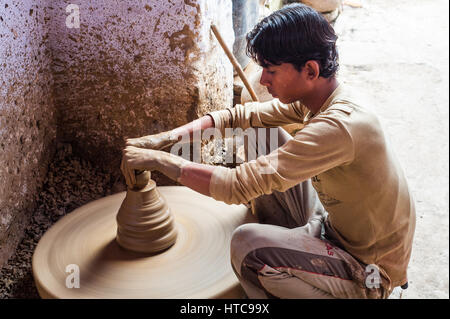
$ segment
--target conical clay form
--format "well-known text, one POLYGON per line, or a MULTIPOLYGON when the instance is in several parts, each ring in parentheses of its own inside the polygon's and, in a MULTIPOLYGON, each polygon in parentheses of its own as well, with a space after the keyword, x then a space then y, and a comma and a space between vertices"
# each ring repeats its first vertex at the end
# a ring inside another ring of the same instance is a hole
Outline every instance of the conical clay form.
POLYGON ((144 188, 139 190, 133 189, 128 189, 126 196, 117 214, 117 235, 116 239, 119 245, 126 249, 137 252, 146 253, 155 253, 166 249, 176 242, 177 232, 174 226, 174 220, 169 208, 165 200, 158 191, 155 182, 151 179, 144 188))

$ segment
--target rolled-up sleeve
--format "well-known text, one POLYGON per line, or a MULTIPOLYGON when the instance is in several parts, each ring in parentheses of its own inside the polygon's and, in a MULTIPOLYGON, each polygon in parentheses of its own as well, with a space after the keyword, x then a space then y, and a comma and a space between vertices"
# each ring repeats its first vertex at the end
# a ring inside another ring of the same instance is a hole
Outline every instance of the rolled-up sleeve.
POLYGON ((221 133, 223 136, 225 128, 240 128, 244 129, 251 127, 275 127, 293 123, 302 123, 305 111, 305 107, 299 103, 285 104, 282 103, 277 99, 276 99, 262 103, 256 102, 247 103, 244 105, 238 104, 234 107, 208 113, 213 119, 215 126, 221 133))
POLYGON ((229 204, 241 204, 264 194, 271 194, 274 190, 282 192, 299 183, 334 167, 352 162, 354 155, 354 144, 351 136, 345 125, 334 117, 325 116, 316 118, 290 140, 279 148, 267 155, 263 156, 232 169, 218 166, 214 169, 210 185, 210 193, 213 198, 229 204))

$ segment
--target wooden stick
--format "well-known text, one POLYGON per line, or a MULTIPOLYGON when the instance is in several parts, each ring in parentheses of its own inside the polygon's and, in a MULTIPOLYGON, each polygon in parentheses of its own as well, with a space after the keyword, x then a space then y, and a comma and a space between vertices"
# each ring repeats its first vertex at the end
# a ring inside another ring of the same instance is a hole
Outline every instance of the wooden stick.
POLYGON ((355 8, 361 8, 363 7, 362 3, 349 0, 345 0, 344 2, 343 0, 343 5, 345 5, 355 8))
POLYGON ((243 82, 245 86, 249 92, 252 98, 252 100, 256 102, 259 101, 253 89, 250 84, 241 67, 231 51, 230 51, 228 47, 224 41, 217 28, 214 24, 213 25, 212 23, 211 28, 218 41, 228 57, 230 61, 236 70, 239 76, 243 82))

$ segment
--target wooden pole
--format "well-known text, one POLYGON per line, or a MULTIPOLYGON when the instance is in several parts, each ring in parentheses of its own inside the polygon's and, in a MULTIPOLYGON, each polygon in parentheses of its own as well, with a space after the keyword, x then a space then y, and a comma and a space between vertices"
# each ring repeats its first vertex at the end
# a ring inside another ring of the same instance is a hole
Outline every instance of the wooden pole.
POLYGON ((212 23, 211 28, 218 41, 225 52, 230 61, 236 70, 239 76, 243 82, 245 86, 249 92, 252 98, 252 100, 256 102, 259 101, 253 89, 250 84, 241 67, 231 51, 230 51, 228 47, 224 41, 217 28, 214 24, 213 25, 212 23))

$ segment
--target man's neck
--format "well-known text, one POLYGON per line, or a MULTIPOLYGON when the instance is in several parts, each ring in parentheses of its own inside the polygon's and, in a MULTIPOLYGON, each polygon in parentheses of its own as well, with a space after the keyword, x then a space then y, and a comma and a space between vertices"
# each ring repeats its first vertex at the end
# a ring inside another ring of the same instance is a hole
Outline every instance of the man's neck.
POLYGON ((325 102, 335 90, 339 84, 336 78, 334 77, 329 79, 323 78, 319 79, 319 81, 323 81, 323 83, 320 83, 315 90, 311 92, 310 96, 305 98, 302 102, 314 115, 318 112, 325 102))

